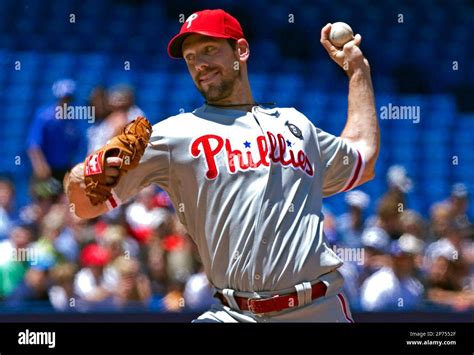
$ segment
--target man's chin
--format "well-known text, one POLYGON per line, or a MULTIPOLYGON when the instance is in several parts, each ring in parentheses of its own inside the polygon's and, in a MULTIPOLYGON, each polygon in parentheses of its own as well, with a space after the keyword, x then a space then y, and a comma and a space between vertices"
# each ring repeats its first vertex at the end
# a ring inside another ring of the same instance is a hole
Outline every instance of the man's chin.
POLYGON ((206 95, 212 95, 218 93, 219 90, 217 86, 213 84, 208 84, 203 87, 202 85, 200 88, 201 93, 205 94, 206 95))
POLYGON ((201 87, 198 89, 207 102, 218 102, 227 98, 232 95, 233 87, 230 83, 222 82, 217 84, 216 83, 210 84, 205 88, 201 87))
POLYGON ((210 91, 209 89, 205 91, 203 90, 201 90, 202 97, 203 96, 207 102, 215 102, 220 100, 224 98, 223 97, 222 93, 216 92, 215 89, 211 89, 210 91))

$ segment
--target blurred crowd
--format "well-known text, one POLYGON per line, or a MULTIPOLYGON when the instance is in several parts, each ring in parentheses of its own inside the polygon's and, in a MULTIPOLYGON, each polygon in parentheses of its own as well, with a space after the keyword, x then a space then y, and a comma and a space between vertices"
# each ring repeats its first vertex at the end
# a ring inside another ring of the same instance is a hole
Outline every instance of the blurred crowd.
MULTIPOLYGON (((25 206, 15 207, 15 183, 7 178, 0 179, 0 309, 29 311, 33 308, 62 311, 93 311, 144 310, 162 312, 201 311, 213 304, 212 290, 205 275, 195 246, 178 220, 166 193, 153 186, 144 189, 130 202, 96 219, 84 220, 76 218, 62 190, 62 180, 66 171, 113 136, 125 123, 144 113, 136 106, 132 88, 123 85, 93 89, 88 106, 94 107, 94 120, 87 125, 77 120, 57 120, 55 107, 74 104, 75 81, 64 79, 53 84, 54 104, 37 109, 26 142, 32 166, 31 203, 25 206)), ((387 193, 377 201, 371 202, 368 195, 359 190, 346 193, 347 213, 337 217, 329 210, 325 211, 325 232, 333 250, 345 263, 339 270, 345 275, 345 291, 354 309, 370 311, 407 311, 428 306, 463 312, 474 307, 474 243, 473 231, 468 215, 469 191, 463 183, 453 185, 451 196, 433 205, 428 220, 409 208, 407 198, 413 184, 403 166, 393 166, 387 173, 387 193), (367 216, 365 212, 371 203, 377 206, 375 215, 367 216)))
MULTIPOLYGON (((28 310, 34 307, 54 309, 62 311, 78 311, 136 309, 156 311, 180 311, 187 308, 194 309, 204 308, 212 302, 212 292, 202 271, 200 262, 195 247, 178 221, 166 194, 150 187, 140 192, 132 202, 95 220, 80 220, 71 212, 64 194, 60 191, 48 197, 42 197, 19 211, 20 222, 16 222, 7 227, 0 243, 0 305, 12 310, 28 310)), ((13 185, 3 180, 0 184, 1 209, 8 214, 13 194, 13 185)))
POLYGON ((145 189, 131 202, 95 220, 81 220, 76 217, 63 192, 62 181, 66 172, 88 154, 102 146, 128 122, 145 113, 135 104, 133 89, 125 85, 117 85, 107 88, 97 87, 91 93, 87 108, 93 108, 92 117, 85 110, 79 111, 84 117, 64 118, 68 107, 75 107, 76 82, 63 78, 52 85, 53 103, 36 109, 27 138, 27 149, 32 168, 31 187, 31 203, 18 209, 15 205, 15 184, 7 178, 0 179, 0 309, 29 310, 33 307, 66 311, 113 310, 133 308, 155 311, 181 311, 185 309, 201 310, 213 302, 212 291, 204 274, 194 245, 178 221, 166 194, 153 186, 145 189), (58 118, 58 107, 64 109, 58 118))
POLYGON ((453 311, 464 311, 474 309, 474 232, 467 213, 469 205, 469 193, 465 184, 457 183, 452 186, 451 196, 430 206, 429 220, 425 220, 420 213, 408 208, 407 195, 412 187, 412 182, 403 166, 394 165, 390 168, 387 175, 388 191, 377 201, 376 214, 372 216, 365 216, 364 212, 370 203, 370 197, 362 191, 357 190, 346 193, 345 200, 347 204, 348 212, 338 217, 332 215, 330 211, 326 211, 325 230, 333 249, 345 262, 340 270, 345 277, 345 290, 353 309, 368 311, 406 311, 426 308, 453 311))

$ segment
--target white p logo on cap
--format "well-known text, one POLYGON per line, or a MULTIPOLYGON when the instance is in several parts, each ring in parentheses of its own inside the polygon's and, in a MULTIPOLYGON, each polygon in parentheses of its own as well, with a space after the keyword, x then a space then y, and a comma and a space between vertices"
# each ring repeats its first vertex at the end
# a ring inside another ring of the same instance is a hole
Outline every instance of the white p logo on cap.
POLYGON ((185 23, 186 21, 188 24, 187 23, 187 28, 190 28, 192 21, 194 20, 199 16, 195 13, 191 15, 186 19, 185 23))

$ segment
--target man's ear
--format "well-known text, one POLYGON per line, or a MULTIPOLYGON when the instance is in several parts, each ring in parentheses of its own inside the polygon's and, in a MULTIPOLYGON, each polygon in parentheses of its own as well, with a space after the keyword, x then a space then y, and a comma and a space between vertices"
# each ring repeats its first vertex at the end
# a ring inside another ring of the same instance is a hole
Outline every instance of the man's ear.
POLYGON ((250 53, 249 42, 248 44, 247 40, 242 38, 242 39, 237 40, 237 50, 240 61, 246 62, 248 60, 250 53))

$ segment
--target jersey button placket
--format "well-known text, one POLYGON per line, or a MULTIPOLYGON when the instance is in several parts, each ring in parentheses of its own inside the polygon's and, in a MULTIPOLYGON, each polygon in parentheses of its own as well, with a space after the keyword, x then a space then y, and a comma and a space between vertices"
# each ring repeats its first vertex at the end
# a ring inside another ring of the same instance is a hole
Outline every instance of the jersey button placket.
MULTIPOLYGON (((258 231, 259 225, 257 225, 257 230, 254 242, 253 253, 253 259, 254 263, 253 270, 253 284, 255 288, 260 288, 262 280, 262 276, 264 255, 266 254, 266 247, 267 241, 258 231)), ((267 131, 269 130, 271 131, 272 126, 268 120, 269 118, 268 116, 260 112, 257 108, 253 113, 255 117, 259 123, 261 129, 265 136, 267 131)), ((274 167, 272 163, 270 163, 267 184, 271 184, 271 177, 273 174, 274 167)), ((261 215, 262 211, 259 211, 259 223, 261 223, 261 215)), ((268 198, 265 196, 268 192, 267 191, 263 197, 263 202, 268 198)))

